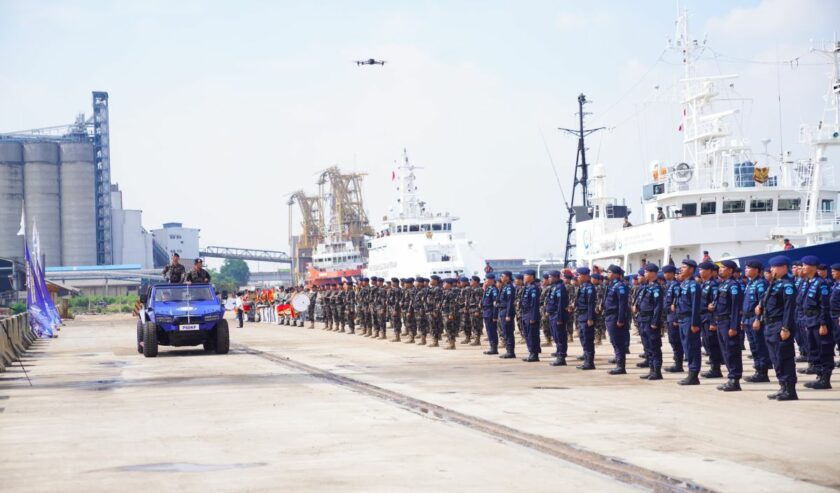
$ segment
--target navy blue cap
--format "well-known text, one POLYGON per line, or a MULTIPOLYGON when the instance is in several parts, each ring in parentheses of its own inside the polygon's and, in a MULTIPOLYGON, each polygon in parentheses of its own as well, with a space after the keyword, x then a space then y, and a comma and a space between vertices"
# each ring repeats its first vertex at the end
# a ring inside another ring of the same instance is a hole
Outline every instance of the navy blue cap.
POLYGON ((788 266, 792 263, 789 258, 783 255, 773 257, 769 260, 769 264, 771 267, 788 266))
POLYGON ((542 278, 544 279, 548 279, 550 276, 550 274, 546 272, 547 273, 543 273, 542 278))
POLYGON ((832 264, 831 267, 832 270, 836 270, 840 271, 840 263, 834 263, 836 264, 832 264))
POLYGON ((514 279, 523 280, 524 278, 524 274, 520 273, 518 273, 513 276, 514 279))
POLYGON ((736 270, 738 267, 737 263, 731 260, 723 260, 722 262, 721 260, 721 265, 730 269, 736 270))
POLYGON ((664 279, 664 272, 658 272, 657 274, 657 278, 660 279, 664 279))
POLYGON ((648 272, 659 272, 659 268, 656 264, 652 263, 648 263, 645 267, 644 270, 648 272))
POLYGON ((436 275, 431 275, 430 278, 432 280, 440 281, 440 276, 436 275))
POLYGON ((505 275, 510 278, 514 276, 513 275, 511 271, 504 271, 503 270, 502 275, 505 275))
POLYGON ((455 281, 451 278, 447 278, 443 279, 443 282, 447 284, 453 284, 454 282, 455 281))
POLYGON ((746 263, 747 267, 761 270, 764 267, 761 261, 757 260, 751 260, 746 263))
POLYGON ((354 284, 355 283, 351 280, 347 280, 346 282, 345 280, 345 284, 347 284, 349 286, 353 286, 354 284))
POLYGON ((409 283, 413 283, 415 282, 415 278, 411 277, 410 277, 405 280, 409 283))
POLYGON ((601 274, 597 273, 591 275, 591 278, 597 280, 602 280, 603 278, 603 276, 601 274))
POLYGON ((557 277, 557 278, 561 277, 561 272, 557 270, 553 270, 548 273, 550 277, 557 277))
POLYGON ((637 273, 638 276, 643 276, 646 270, 646 265, 645 268, 641 268, 637 273))
POLYGON ((668 264, 664 266, 663 266, 661 270, 662 274, 669 273, 674 273, 676 272, 676 268, 674 265, 668 264))
POLYGON ((528 269, 523 271, 523 275, 537 276, 536 275, 536 270, 532 269, 528 269))
POLYGON ((474 276, 471 277, 472 282, 473 281, 480 282, 481 280, 479 276, 474 275, 474 276))
POLYGON ((614 264, 612 264, 608 266, 607 270, 611 273, 621 275, 625 274, 622 268, 614 264))
POLYGON ((698 265, 699 269, 713 270, 715 264, 713 262, 707 261, 703 261, 705 262, 702 262, 698 265))
POLYGON ((719 270, 719 265, 716 263, 712 263, 712 267, 711 268, 714 272, 718 272, 719 270))
POLYGON ((494 273, 490 272, 485 275, 485 279, 491 280, 495 280, 496 277, 494 273))
POLYGON ((465 276, 461 276, 459 279, 459 282, 469 282, 470 279, 469 278, 465 276))
POLYGON ((393 282, 399 282, 399 279, 395 277, 392 277, 391 280, 393 282))
POLYGON ((828 265, 822 263, 818 265, 818 270, 825 271, 829 270, 828 269, 828 265))
POLYGON ((684 259, 682 262, 682 264, 696 269, 698 266, 698 265, 694 260, 690 259, 684 259))
POLYGON ((585 267, 579 267, 576 269, 578 274, 581 275, 588 275, 590 274, 590 270, 589 268, 584 266, 585 267))
POLYGON ((819 258, 815 256, 811 255, 807 255, 809 256, 804 256, 801 260, 801 261, 804 265, 813 266, 817 266, 820 262, 819 258))

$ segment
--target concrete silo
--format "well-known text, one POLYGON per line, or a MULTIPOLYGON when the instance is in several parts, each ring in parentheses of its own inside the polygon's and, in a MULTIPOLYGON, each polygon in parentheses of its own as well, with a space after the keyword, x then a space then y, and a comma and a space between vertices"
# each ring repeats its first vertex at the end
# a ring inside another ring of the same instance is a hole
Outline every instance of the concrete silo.
POLYGON ((24 244, 22 236, 17 236, 19 228, 24 196, 24 182, 23 151, 22 146, 19 142, 9 141, 0 141, 0 258, 12 258, 21 259, 24 255, 24 244))
POLYGON ((85 142, 60 143, 60 196, 61 218, 61 264, 65 266, 96 265, 96 219, 94 153, 92 144, 85 142))
MULTIPOLYGON (((62 258, 61 249, 60 187, 59 182, 59 144, 52 142, 25 142, 23 146, 24 172, 24 190, 27 228, 27 232, 31 241, 32 228, 33 224, 37 224, 40 239, 41 251, 46 257, 46 266, 54 266, 61 265, 62 258)), ((19 224, 19 218, 15 223, 19 224)))

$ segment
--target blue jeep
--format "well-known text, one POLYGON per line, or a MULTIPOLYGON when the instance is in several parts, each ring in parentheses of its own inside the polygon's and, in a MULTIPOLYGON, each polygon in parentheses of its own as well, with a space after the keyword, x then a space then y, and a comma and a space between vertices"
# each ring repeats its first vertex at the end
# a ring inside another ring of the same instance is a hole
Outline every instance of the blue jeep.
POLYGON ((226 354, 229 350, 229 327, 224 317, 224 309, 212 285, 206 284, 159 284, 151 287, 140 299, 144 309, 140 311, 137 327, 137 351, 147 357, 157 357, 158 345, 181 346, 194 346, 203 344, 205 351, 214 351, 218 354, 226 354))

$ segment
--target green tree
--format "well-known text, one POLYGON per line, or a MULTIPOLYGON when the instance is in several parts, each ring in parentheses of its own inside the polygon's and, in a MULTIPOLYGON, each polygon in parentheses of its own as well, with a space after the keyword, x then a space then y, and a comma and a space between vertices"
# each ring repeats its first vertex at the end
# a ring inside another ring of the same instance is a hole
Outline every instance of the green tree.
POLYGON ((238 286, 247 285, 250 275, 250 271, 246 262, 238 259, 225 259, 220 271, 220 275, 232 279, 238 286))
POLYGON ((226 291, 229 293, 235 292, 237 290, 238 286, 236 281, 230 277, 220 273, 210 268, 209 272, 211 276, 213 285, 215 286, 217 293, 221 296, 222 291, 226 291))

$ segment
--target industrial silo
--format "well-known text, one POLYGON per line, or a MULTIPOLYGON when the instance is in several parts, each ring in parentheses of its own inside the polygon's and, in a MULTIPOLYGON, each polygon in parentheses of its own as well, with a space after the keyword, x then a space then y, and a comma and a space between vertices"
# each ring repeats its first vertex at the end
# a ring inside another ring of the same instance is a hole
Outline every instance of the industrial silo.
POLYGON ((22 236, 17 236, 19 229, 24 192, 23 152, 21 143, 12 141, 0 141, 0 258, 14 258, 21 259, 24 255, 24 245, 22 236))
MULTIPOLYGON (((59 147, 57 143, 49 142, 28 142, 23 144, 24 172, 24 190, 27 230, 31 243, 32 226, 36 223, 40 239, 41 253, 46 256, 46 266, 60 265, 62 257, 61 252, 60 186, 59 181, 59 147)), ((19 220, 14 222, 19 224, 19 220)))
POLYGON ((95 172, 94 165, 93 146, 86 142, 72 142, 60 144, 60 176, 61 236, 62 266, 96 265, 95 172))

